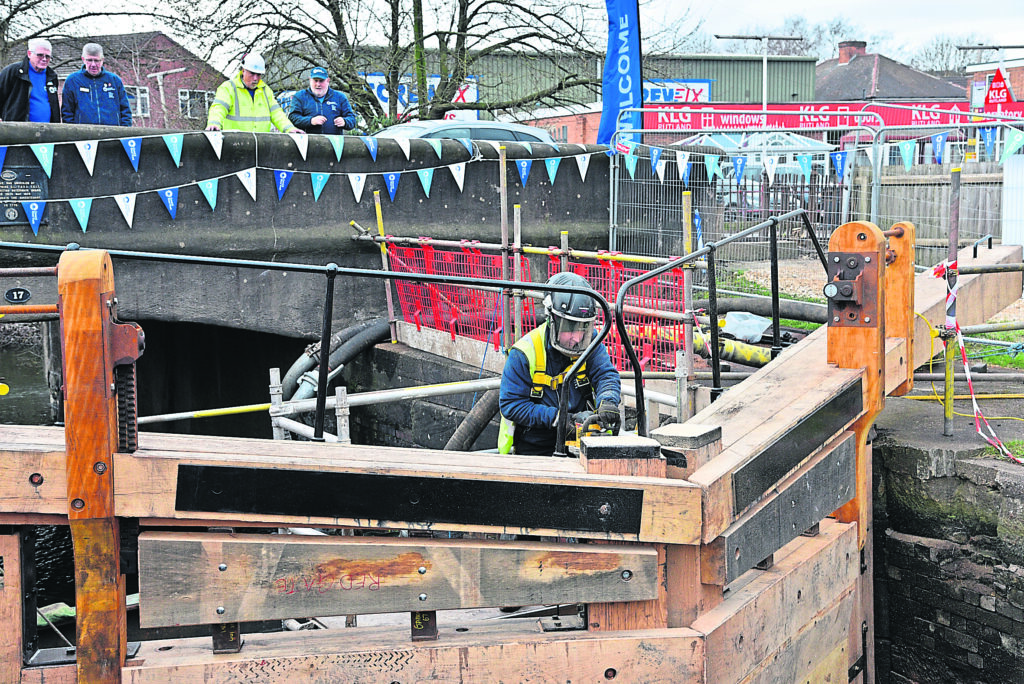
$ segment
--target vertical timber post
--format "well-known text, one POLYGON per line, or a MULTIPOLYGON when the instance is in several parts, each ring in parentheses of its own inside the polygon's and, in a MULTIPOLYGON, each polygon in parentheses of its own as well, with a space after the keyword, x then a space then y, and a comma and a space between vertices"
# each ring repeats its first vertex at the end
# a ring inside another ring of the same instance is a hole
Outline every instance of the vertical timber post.
POLYGON ((114 284, 111 259, 104 251, 67 251, 61 256, 58 267, 58 290, 62 329, 66 427, 65 431, 68 513, 73 545, 76 587, 77 678, 80 683, 119 683, 126 653, 125 578, 120 571, 119 527, 114 509, 112 456, 117 447, 117 402, 114 383, 113 352, 113 330, 114 284))

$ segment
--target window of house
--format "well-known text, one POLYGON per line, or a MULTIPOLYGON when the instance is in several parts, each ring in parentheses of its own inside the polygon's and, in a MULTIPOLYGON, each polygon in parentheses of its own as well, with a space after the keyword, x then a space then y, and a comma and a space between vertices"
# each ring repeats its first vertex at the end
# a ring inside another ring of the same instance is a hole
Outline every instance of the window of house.
POLYGON ((150 106, 149 91, 148 87, 144 87, 125 85, 125 89, 127 94, 133 118, 136 117, 150 117, 150 106))
POLYGON ((182 116, 192 119, 206 119, 209 107, 213 101, 215 93, 213 91, 199 90, 187 90, 179 89, 178 93, 179 101, 179 108, 182 116))

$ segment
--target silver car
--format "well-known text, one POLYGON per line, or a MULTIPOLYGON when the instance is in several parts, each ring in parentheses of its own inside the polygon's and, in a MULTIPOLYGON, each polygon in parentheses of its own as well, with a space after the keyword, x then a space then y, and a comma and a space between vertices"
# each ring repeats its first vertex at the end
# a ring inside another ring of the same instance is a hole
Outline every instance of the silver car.
POLYGON ((404 138, 455 139, 465 138, 476 140, 510 141, 555 144, 551 136, 545 129, 512 123, 478 120, 431 120, 427 121, 417 121, 399 124, 386 128, 376 133, 375 137, 404 138))

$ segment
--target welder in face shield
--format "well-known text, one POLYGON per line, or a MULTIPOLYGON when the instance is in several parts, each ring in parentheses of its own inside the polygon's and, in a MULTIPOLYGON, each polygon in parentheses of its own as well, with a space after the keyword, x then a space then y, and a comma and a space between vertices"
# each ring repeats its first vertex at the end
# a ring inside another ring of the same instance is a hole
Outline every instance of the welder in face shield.
MULTIPOLYGON (((588 356, 573 377, 566 377, 566 372, 592 341, 599 306, 594 299, 583 293, 549 292, 544 300, 546 321, 516 342, 510 351, 502 374, 499 402, 501 421, 498 442, 498 452, 528 455, 552 455, 556 450, 555 446, 560 391, 567 392, 568 431, 573 432, 575 421, 595 414, 602 427, 613 432, 618 431, 620 421, 619 406, 621 399, 620 377, 603 344, 598 345, 588 356)), ((593 291, 586 279, 574 273, 562 272, 551 277, 547 284, 568 286, 593 291)))

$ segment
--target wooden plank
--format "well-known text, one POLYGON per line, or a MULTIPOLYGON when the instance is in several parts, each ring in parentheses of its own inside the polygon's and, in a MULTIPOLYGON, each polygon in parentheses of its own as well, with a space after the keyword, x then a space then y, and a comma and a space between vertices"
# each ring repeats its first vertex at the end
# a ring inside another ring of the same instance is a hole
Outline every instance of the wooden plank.
POLYGON ((855 463, 856 439, 852 432, 844 432, 835 438, 799 469, 776 486, 764 500, 737 520, 715 542, 722 549, 703 554, 701 573, 703 583, 723 585, 728 584, 791 541, 854 496, 856 483, 855 463))
POLYGON ((367 629, 323 630, 284 634, 246 634, 246 645, 238 655, 212 655, 208 639, 170 640, 144 643, 137 657, 123 669, 124 681, 133 684, 155 684, 229 681, 286 684, 309 680, 313 672, 319 682, 602 682, 611 680, 654 684, 703 684, 704 640, 691 629, 668 629, 607 633, 567 632, 541 634, 535 622, 523 626, 522 621, 470 625, 446 624, 440 615, 439 641, 410 643, 407 629, 367 629))
POLYGON ((75 664, 69 664, 67 665, 27 668, 21 671, 21 684, 75 684, 78 682, 77 675, 77 668, 75 664))
POLYGON ((6 513, 68 515, 66 462, 64 449, 62 444, 58 447, 41 445, 38 450, 32 450, 33 445, 17 450, 0 450, 0 511, 6 513))
POLYGON ((913 357, 914 333, 914 302, 915 298, 914 279, 914 247, 916 239, 916 230, 914 224, 908 221, 900 221, 890 228, 894 231, 902 231, 902 235, 895 235, 888 238, 888 253, 894 256, 893 262, 887 265, 885 272, 885 336, 905 340, 905 347, 900 354, 891 356, 887 339, 886 350, 885 379, 886 395, 903 396, 913 388, 913 366, 910 361, 913 357), (890 359, 899 363, 890 366, 890 359))
POLYGON ((741 681, 772 653, 778 651, 806 625, 840 597, 851 590, 859 575, 856 525, 839 523, 828 519, 822 523, 819 536, 797 538, 777 554, 774 566, 768 570, 749 573, 750 579, 745 585, 730 591, 723 602, 694 621, 692 628, 706 635, 706 681, 724 684, 741 681))
POLYGON ((911 367, 912 353, 908 351, 908 339, 887 337, 885 341, 885 360, 884 369, 885 385, 884 389, 886 396, 902 396, 896 392, 903 392, 909 382, 912 388, 913 371, 911 367))
POLYGON ((650 547, 471 540, 411 540, 394 538, 308 537, 157 532, 145 532, 139 538, 140 593, 140 625, 146 627, 249 621, 294 617, 568 603, 611 600, 638 601, 657 596, 658 553, 650 547))
POLYGON ((3 572, 0 576, 0 624, 5 626, 6 635, 0 642, 0 682, 17 682, 21 673, 23 641, 22 568, 20 541, 20 533, 0 535, 0 558, 3 572))
MULTIPOLYGON (((600 493, 606 490, 639 498, 639 525, 635 532, 617 532, 456 522, 426 522, 422 519, 386 520, 325 515, 270 514, 239 512, 222 513, 178 510, 176 506, 178 469, 180 465, 227 466, 245 466, 265 470, 268 478, 281 479, 286 472, 315 473, 322 478, 331 473, 367 473, 363 467, 354 468, 342 460, 289 459, 285 462, 265 457, 239 455, 235 460, 176 453, 139 451, 134 454, 115 454, 117 511, 119 516, 146 518, 259 521, 278 526, 342 525, 359 527, 420 528, 455 531, 501 532, 651 542, 692 543, 700 536, 700 489, 690 483, 652 478, 579 474, 545 473, 508 469, 498 472, 468 465, 458 469, 436 467, 428 468, 406 467, 398 461, 378 464, 369 474, 435 478, 439 484, 463 481, 470 483, 513 483, 524 497, 544 486, 575 487, 600 493)), ((307 493, 282 491, 278 503, 294 504, 288 498, 303 497, 307 493)), ((519 514, 518 507, 511 507, 502 514, 514 521, 519 514)), ((344 503, 344 497, 339 497, 339 505, 344 503)))

